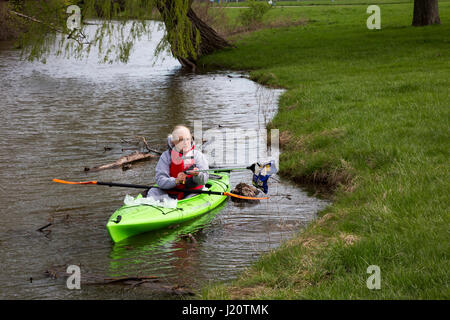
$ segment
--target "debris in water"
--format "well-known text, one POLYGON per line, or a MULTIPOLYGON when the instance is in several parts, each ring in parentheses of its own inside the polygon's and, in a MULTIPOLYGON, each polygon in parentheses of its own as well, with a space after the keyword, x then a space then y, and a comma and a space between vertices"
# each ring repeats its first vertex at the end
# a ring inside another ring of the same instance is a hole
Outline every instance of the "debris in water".
MULTIPOLYGON (((137 287, 154 291, 163 294, 175 295, 180 296, 186 295, 193 296, 195 293, 190 289, 183 285, 171 283, 162 280, 156 276, 142 276, 138 275, 134 276, 112 277, 107 277, 90 273, 83 273, 81 280, 81 285, 113 285, 124 286, 128 291, 137 288, 137 287)), ((45 275, 53 279, 65 279, 71 275, 66 272, 66 266, 57 266, 53 268, 45 271, 45 275)))
POLYGON ((123 164, 122 167, 122 171, 125 171, 131 169, 132 165, 128 163, 129 164, 123 164))
POLYGON ((113 163, 111 163, 104 165, 97 166, 92 168, 86 167, 85 166, 84 171, 98 171, 107 169, 111 169, 120 167, 124 168, 124 165, 139 161, 152 159, 160 157, 159 156, 146 152, 137 152, 137 151, 133 153, 125 156, 123 156, 113 163))
POLYGON ((52 225, 52 223, 49 223, 35 230, 42 233, 43 233, 46 238, 49 239, 50 239, 51 230, 44 230, 48 227, 52 225))
POLYGON ((180 235, 180 238, 184 240, 185 240, 189 239, 192 243, 197 243, 197 241, 194 236, 190 233, 186 234, 184 234, 180 235))
MULTIPOLYGON (((35 230, 39 232, 44 232, 44 228, 45 229, 53 224, 51 223, 49 223, 45 225, 35 230)), ((47 230, 45 231, 49 231, 51 230, 47 230)))
MULTIPOLYGON (((231 192, 231 193, 244 196, 252 197, 256 197, 260 192, 256 187, 249 185, 245 183, 239 183, 231 192)), ((238 199, 240 198, 231 197, 232 202, 239 202, 237 203, 245 202, 254 203, 255 201, 256 200, 238 199)))

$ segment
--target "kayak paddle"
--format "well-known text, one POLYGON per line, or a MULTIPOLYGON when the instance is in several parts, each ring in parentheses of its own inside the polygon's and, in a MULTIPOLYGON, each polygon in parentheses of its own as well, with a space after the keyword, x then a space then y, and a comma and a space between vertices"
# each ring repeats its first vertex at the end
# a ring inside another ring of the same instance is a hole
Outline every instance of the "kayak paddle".
MULTIPOLYGON (((77 182, 69 181, 58 179, 53 179, 52 181, 65 184, 74 184, 85 185, 89 184, 111 186, 124 187, 137 188, 146 189, 155 188, 159 187, 140 185, 131 184, 115 183, 109 182, 93 181, 77 182)), ((269 199, 269 197, 251 197, 243 196, 227 192, 223 192, 199 190, 184 190, 172 189, 169 191, 181 192, 185 193, 217 195, 221 195, 234 197, 242 199, 253 200, 260 200, 269 199)))
POLYGON ((144 185, 127 184, 117 183, 107 182, 95 181, 77 182, 69 181, 58 179, 53 179, 52 181, 65 184, 82 184, 80 185, 92 184, 110 186, 125 187, 136 188, 147 189, 151 188, 151 187, 144 185))

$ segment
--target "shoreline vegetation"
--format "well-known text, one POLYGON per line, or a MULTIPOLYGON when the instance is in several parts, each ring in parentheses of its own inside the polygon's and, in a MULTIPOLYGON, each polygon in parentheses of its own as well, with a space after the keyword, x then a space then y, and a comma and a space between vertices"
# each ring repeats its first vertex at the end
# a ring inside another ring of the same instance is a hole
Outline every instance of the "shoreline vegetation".
MULTIPOLYGON (((319 214, 317 220, 278 248, 262 256, 233 282, 207 284, 197 298, 204 299, 450 299, 448 287, 449 244, 448 229, 450 218, 448 214, 449 167, 450 35, 450 1, 439 1, 439 8, 442 24, 419 28, 411 26, 413 2, 402 4, 382 4, 388 1, 370 1, 381 7, 381 30, 368 30, 366 26, 366 6, 317 6, 297 8, 273 8, 265 15, 264 21, 303 19, 305 24, 278 28, 266 28, 230 37, 236 47, 202 57, 199 62, 204 68, 246 70, 250 72, 250 78, 262 84, 288 89, 280 99, 278 112, 268 127, 280 129, 280 174, 296 182, 323 185, 333 190, 333 204, 319 214), (370 265, 380 266, 381 290, 369 290, 366 283, 370 275, 367 270, 370 265)), ((237 19, 239 9, 225 11, 230 19, 237 19)))

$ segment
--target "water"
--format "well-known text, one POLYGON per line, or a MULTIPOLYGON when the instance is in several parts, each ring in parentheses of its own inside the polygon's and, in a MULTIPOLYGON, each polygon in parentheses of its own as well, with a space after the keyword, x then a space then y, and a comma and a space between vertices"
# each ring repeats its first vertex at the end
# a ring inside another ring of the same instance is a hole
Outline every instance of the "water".
MULTIPOLYGON (((229 200, 218 209, 198 219, 174 228, 138 236, 114 245, 108 236, 105 226, 110 215, 121 205, 126 194, 136 194, 137 190, 96 186, 70 186, 53 183, 50 179, 57 178, 79 181, 92 180, 145 184, 153 183, 156 160, 139 163, 128 170, 114 169, 92 173, 84 172, 84 168, 111 162, 132 151, 121 151, 134 146, 125 142, 144 135, 151 146, 164 148, 167 135, 175 124, 184 123, 192 127, 194 120, 202 120, 202 130, 231 128, 260 129, 275 110, 281 90, 266 89, 234 72, 189 73, 182 70, 175 59, 168 57, 152 65, 152 52, 162 32, 154 30, 151 40, 143 40, 138 43, 127 65, 98 65, 95 56, 85 61, 79 61, 50 57, 45 64, 24 62, 19 59, 19 51, 0 48, 0 205, 0 258, 2 271, 0 275, 0 299, 156 299, 174 297, 165 289, 181 284, 195 290, 209 281, 230 280, 257 259, 260 254, 276 247, 316 217, 316 212, 328 205, 325 201, 310 197, 298 187, 279 177, 270 184, 272 198, 253 205, 236 204, 229 200), (98 286, 82 285, 82 290, 68 290, 64 278, 53 279, 43 274, 47 270, 63 270, 70 264, 80 265, 82 276, 94 275, 101 278, 120 276, 151 275, 160 278, 159 287, 115 285, 98 286), (195 235, 196 243, 182 236, 187 233, 195 235), (53 224, 42 232, 36 230, 49 223, 53 224)), ((232 187, 238 183, 251 181, 251 172, 234 172, 231 177, 232 187)), ((258 143, 250 141, 250 152, 258 147, 258 143)), ((213 142, 204 149, 212 148, 213 142)))

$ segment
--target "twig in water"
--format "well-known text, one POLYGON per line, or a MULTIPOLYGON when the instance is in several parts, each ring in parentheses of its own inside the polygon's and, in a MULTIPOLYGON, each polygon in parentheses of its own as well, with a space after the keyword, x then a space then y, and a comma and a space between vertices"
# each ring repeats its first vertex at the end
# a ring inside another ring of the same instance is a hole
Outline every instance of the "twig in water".
POLYGON ((150 151, 156 153, 160 155, 163 153, 159 151, 151 148, 150 147, 147 142, 145 138, 146 137, 140 136, 136 136, 137 138, 142 139, 143 142, 148 151, 150 151))
POLYGON ((49 223, 37 229, 35 230, 39 232, 44 232, 44 229, 52 225, 52 223, 49 223))

